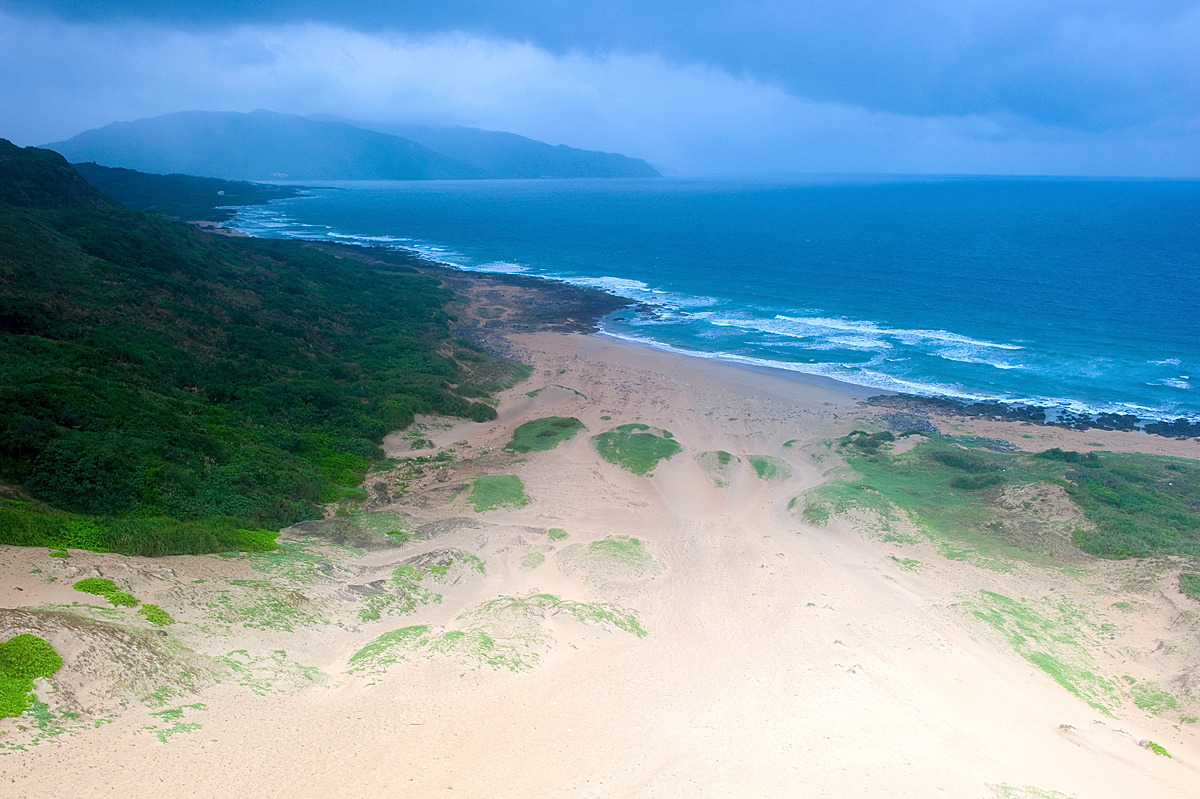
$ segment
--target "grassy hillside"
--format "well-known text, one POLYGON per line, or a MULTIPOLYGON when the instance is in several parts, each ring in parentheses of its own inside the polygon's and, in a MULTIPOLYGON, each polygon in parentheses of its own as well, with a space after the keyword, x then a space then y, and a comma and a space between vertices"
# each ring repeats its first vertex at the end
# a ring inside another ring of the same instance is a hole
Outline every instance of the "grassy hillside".
POLYGON ((159 217, 121 209, 92 193, 87 203, 72 201, 57 183, 79 179, 60 157, 0 141, 0 197, 38 199, 0 207, 0 482, 21 485, 32 500, 9 488, 0 502, 0 543, 76 546, 152 554, 268 546, 271 538, 245 530, 273 529, 317 515, 318 507, 357 487, 385 432, 407 425, 415 413, 435 412, 485 420, 495 417, 490 405, 473 400, 513 376, 516 366, 498 362, 453 339, 443 307, 451 293, 403 265, 383 266, 286 242, 213 237, 159 217), (30 161, 40 165, 42 177, 19 192, 2 188, 30 170, 30 161))

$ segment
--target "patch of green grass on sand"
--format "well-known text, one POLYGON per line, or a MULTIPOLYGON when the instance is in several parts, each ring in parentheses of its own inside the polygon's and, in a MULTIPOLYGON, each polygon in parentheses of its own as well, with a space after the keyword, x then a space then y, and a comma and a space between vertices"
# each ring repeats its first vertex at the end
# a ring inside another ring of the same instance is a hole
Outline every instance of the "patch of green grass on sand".
POLYGON ((726 451, 718 450, 701 452, 695 456, 695 460, 701 469, 713 482, 716 487, 723 487, 729 485, 729 475, 734 466, 741 463, 741 459, 726 451))
POLYGON ((618 580, 633 580, 654 574, 662 570, 663 566, 646 551, 644 543, 637 538, 622 535, 604 537, 588 544, 572 544, 556 554, 559 566, 565 575, 583 574, 585 581, 596 584, 618 580))
POLYGON ((51 644, 38 636, 26 633, 14 636, 0 645, 0 718, 20 716, 30 707, 34 699, 33 694, 35 679, 53 676, 62 666, 63 660, 51 644))
POLYGON ((529 421, 517 427, 513 434, 512 439, 503 449, 511 452, 528 453, 548 450, 569 439, 585 427, 581 421, 573 417, 552 416, 529 421))
POLYGON ((468 499, 476 512, 481 513, 500 508, 518 508, 529 504, 529 498, 524 492, 524 487, 520 478, 512 475, 484 475, 476 478, 468 499))
POLYGON ((619 426, 603 433, 593 436, 592 440, 598 452, 605 460, 640 476, 646 476, 662 461, 670 458, 682 451, 682 447, 668 431, 652 428, 645 424, 633 423, 619 426))
POLYGON ((782 459, 768 455, 751 455, 747 458, 760 479, 770 481, 785 480, 792 476, 792 470, 782 459))
POLYGON ((136 607, 140 602, 131 594, 120 590, 111 579, 103 578, 86 578, 76 582, 73 586, 75 590, 102 597, 108 601, 115 607, 136 607))
POLYGON ((1116 683, 1097 673, 1097 668, 1085 644, 1096 641, 1106 626, 1092 621, 1087 613, 1063 599, 1048 598, 1038 602, 1020 601, 983 589, 977 598, 961 606, 1001 635, 1020 656, 1049 675, 1064 688, 1100 712, 1112 716, 1112 708, 1122 705, 1116 683))

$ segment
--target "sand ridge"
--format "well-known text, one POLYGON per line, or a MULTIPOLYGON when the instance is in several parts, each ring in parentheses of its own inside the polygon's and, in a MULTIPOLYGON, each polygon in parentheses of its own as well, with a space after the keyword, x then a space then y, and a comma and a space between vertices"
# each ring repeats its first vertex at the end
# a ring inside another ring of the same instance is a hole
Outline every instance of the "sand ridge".
MULTIPOLYGON (((878 417, 852 396, 819 386, 591 336, 534 334, 512 337, 513 349, 536 368, 530 379, 501 396, 498 420, 483 424, 429 420, 384 442, 389 456, 430 460, 367 479, 375 531, 335 518, 289 531, 281 538, 291 556, 128 558, 75 551, 68 561, 13 547, 0 551, 4 606, 38 608, 54 603, 117 634, 139 625, 128 611, 90 611, 70 604, 104 605, 68 588, 81 575, 101 574, 172 613, 179 623, 163 630, 196 674, 194 684, 156 704, 145 697, 167 673, 146 667, 140 683, 120 684, 97 646, 85 654, 53 620, 0 614, 0 638, 34 625, 65 654, 64 677, 39 688, 39 697, 85 697, 112 720, 0 755, 0 778, 26 796, 279 796, 632 796, 991 797, 995 796, 1182 797, 1195 795, 1200 754, 1196 728, 1125 705, 1109 717, 1069 693, 972 614, 983 590, 1024 599, 1046 614, 1077 607, 1099 642, 1087 652, 1101 672, 1163 684, 1196 668, 1200 614, 1168 580, 1169 565, 1080 560, 1071 573, 1025 565, 1005 573, 945 559, 930 542, 890 543, 843 516, 816 527, 788 509, 792 499, 826 479, 836 464, 822 442, 878 417), (685 449, 641 478, 599 458, 590 436, 628 422, 669 430, 685 449), (516 425, 550 415, 575 416, 588 429, 550 451, 518 456, 503 450, 516 425), (473 480, 488 473, 519 476, 529 504, 477 513, 469 502, 473 480), (375 659, 354 657, 382 635, 424 627, 375 659), (703 453, 731 454, 717 481, 703 453), (768 459, 780 471, 761 478, 750 459, 768 459), (1171 752, 1170 760, 1138 745, 1152 739, 1171 752), (397 589, 406 568, 423 576, 397 589)), ((1037 430, 1038 443, 1096 441, 1099 433, 1037 430)), ((1195 442, 1167 442, 1173 453, 1200 456, 1195 442)), ((986 434, 1019 438, 1016 426, 991 425, 986 434)))

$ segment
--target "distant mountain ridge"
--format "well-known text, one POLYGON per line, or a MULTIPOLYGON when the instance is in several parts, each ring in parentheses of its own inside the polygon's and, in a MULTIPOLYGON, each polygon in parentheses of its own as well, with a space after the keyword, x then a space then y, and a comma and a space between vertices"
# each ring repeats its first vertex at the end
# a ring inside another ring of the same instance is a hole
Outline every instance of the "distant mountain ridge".
POLYGON ((261 110, 250 113, 191 111, 108 125, 47 146, 74 162, 90 162, 151 173, 196 175, 234 180, 394 180, 565 177, 655 177, 660 174, 646 162, 620 155, 546 144, 512 134, 466 128, 436 128, 420 126, 378 126, 372 130, 339 119, 302 117, 261 110))
POLYGON ((379 124, 314 115, 312 119, 346 122, 360 128, 403 137, 444 155, 485 170, 490 176, 498 178, 602 178, 661 177, 660 173, 645 161, 620 154, 580 149, 564 145, 553 145, 516 134, 461 126, 433 126, 410 124, 379 124))

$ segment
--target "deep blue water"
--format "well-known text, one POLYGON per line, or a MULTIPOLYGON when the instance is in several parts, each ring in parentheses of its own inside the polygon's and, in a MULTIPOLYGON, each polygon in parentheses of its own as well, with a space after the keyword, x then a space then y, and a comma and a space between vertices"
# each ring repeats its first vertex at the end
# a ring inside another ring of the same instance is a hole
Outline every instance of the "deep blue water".
POLYGON ((1034 402, 1080 410, 1133 412, 1143 416, 1200 415, 1200 181, 820 178, 777 181, 646 180, 367 182, 329 184, 308 196, 241 210, 232 225, 254 235, 327 239, 407 248, 465 269, 521 272, 602 288, 645 303, 641 310, 604 320, 605 333, 696 353, 828 376, 865 386, 919 393, 1034 402))

